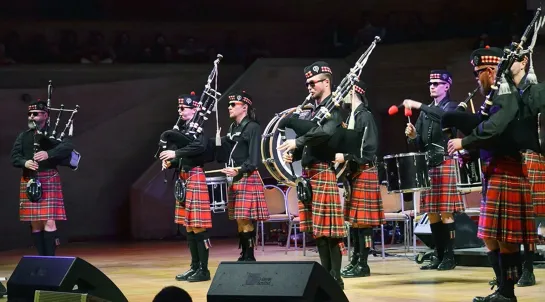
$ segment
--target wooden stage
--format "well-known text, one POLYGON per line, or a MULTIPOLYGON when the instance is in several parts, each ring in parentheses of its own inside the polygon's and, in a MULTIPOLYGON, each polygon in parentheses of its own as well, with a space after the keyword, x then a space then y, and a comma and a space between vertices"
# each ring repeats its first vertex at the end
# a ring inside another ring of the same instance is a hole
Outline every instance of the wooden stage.
MULTIPOLYGON (((190 258, 185 241, 152 241, 154 242, 107 244, 65 244, 58 249, 58 256, 77 256, 86 260, 104 272, 121 290, 130 302, 151 301, 157 292, 166 286, 175 285, 183 288, 191 294, 194 301, 205 301, 210 282, 189 283, 175 281, 174 276, 188 269, 190 258)), ((475 295, 487 295, 491 292, 488 282, 493 276, 492 268, 458 267, 453 271, 446 272, 432 271, 420 271, 411 254, 397 254, 400 256, 383 258, 370 256, 371 277, 351 279, 345 279, 345 292, 350 301, 381 301, 385 302, 404 301, 433 301, 438 302, 471 301, 475 295)), ((210 253, 210 268, 212 277, 220 261, 232 261, 239 257, 238 242, 234 239, 212 241, 213 246, 210 253)), ((304 257, 301 249, 284 254, 285 247, 265 246, 265 252, 261 252, 261 246, 256 252, 256 259, 266 261, 320 260, 318 255, 310 250, 304 257)), ((545 270, 536 268, 535 272, 537 281, 537 286, 515 289, 519 301, 545 301, 545 270)), ((34 254, 33 248, 0 253, 0 277, 9 277, 23 254, 34 254)), ((348 258, 343 257, 344 265, 348 258)))

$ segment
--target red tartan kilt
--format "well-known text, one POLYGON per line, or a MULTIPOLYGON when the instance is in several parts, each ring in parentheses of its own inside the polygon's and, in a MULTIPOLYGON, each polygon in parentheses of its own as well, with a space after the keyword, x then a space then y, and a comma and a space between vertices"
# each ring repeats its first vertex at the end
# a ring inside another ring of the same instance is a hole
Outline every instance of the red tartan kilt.
POLYGON ((441 165, 429 169, 429 176, 431 180, 431 190, 426 191, 422 191, 421 196, 420 213, 447 213, 462 212, 464 208, 462 197, 457 190, 456 183, 456 161, 453 159, 447 159, 441 165))
POLYGON ((537 153, 531 152, 527 153, 524 153, 525 161, 527 167, 528 173, 528 177, 531 187, 532 200, 534 207, 534 211, 536 216, 545 216, 545 157, 537 153))
POLYGON ((527 173, 525 165, 519 161, 508 159, 498 159, 493 162, 483 166, 483 179, 484 197, 481 203, 478 232, 478 237, 482 239, 491 239, 503 242, 518 244, 525 243, 535 243, 537 238, 534 211, 531 197, 530 184, 527 178, 527 173))
POLYGON ((180 178, 187 181, 186 184, 186 189, 185 208, 181 206, 179 202, 176 201, 175 212, 175 223, 194 228, 212 228, 212 216, 210 208, 210 197, 206 181, 206 177, 201 167, 194 167, 188 172, 180 172, 180 178))
POLYGON ((351 199, 345 202, 345 219, 352 224, 378 226, 385 223, 385 218, 380 190, 377 168, 365 168, 365 166, 360 166, 358 172, 356 172, 357 176, 351 183, 351 199))
POLYGON ((322 236, 336 238, 343 238, 347 235, 344 223, 344 214, 342 208, 339 190, 335 173, 326 163, 317 163, 304 170, 305 176, 309 178, 312 191, 312 204, 308 206, 299 201, 299 216, 301 221, 300 226, 301 231, 306 232, 312 231, 317 238, 322 236))
POLYGON ((264 185, 259 172, 255 170, 234 183, 229 188, 228 214, 231 220, 250 220, 265 221, 269 219, 269 214, 264 193, 264 185))
POLYGON ((45 171, 37 172, 37 179, 42 183, 42 198, 40 202, 36 203, 29 201, 26 194, 26 188, 29 178, 25 177, 21 177, 20 186, 20 206, 19 211, 20 221, 35 221, 58 220, 67 220, 66 215, 63 198, 62 185, 60 177, 57 170, 49 170, 45 171))

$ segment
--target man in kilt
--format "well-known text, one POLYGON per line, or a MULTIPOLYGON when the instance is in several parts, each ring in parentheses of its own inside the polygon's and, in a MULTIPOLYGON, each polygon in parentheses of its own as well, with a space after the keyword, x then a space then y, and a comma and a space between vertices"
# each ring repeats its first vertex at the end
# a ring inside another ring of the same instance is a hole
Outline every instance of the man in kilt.
MULTIPOLYGON (((210 201, 206 179, 203 169, 205 159, 203 155, 206 150, 208 139, 202 134, 186 146, 181 146, 176 150, 167 150, 160 153, 159 157, 162 162, 163 169, 175 167, 179 172, 180 181, 185 182, 186 195, 184 200, 177 200, 175 207, 175 223, 186 227, 188 245, 191 256, 191 262, 190 269, 184 273, 176 276, 175 280, 182 281, 197 282, 210 280, 210 272, 208 268, 208 264, 210 243, 207 229, 212 228, 212 220, 210 206, 210 201)), ((189 95, 182 95, 178 97, 178 112, 184 124, 179 130, 183 132, 187 127, 189 122, 197 112, 199 99, 193 92, 189 95)))
MULTIPOLYGON (((344 218, 336 176, 332 161, 335 157, 336 150, 328 144, 330 140, 342 123, 342 118, 339 109, 335 108, 331 112, 331 116, 325 120, 321 126, 317 125, 304 135, 297 138, 287 140, 277 149, 281 151, 293 151, 293 153, 285 152, 282 157, 288 163, 294 160, 301 160, 301 164, 304 169, 304 176, 309 180, 312 191, 312 201, 310 205, 299 201, 300 226, 302 232, 312 232, 315 238, 322 266, 331 273, 341 287, 344 288, 344 283, 341 276, 341 267, 343 239, 347 234, 344 224, 344 218)), ((307 88, 312 97, 317 103, 311 115, 312 116, 331 101, 332 71, 326 62, 318 61, 304 68, 307 88)))
POLYGON ((28 121, 30 129, 19 134, 13 146, 11 153, 12 165, 17 168, 22 168, 22 175, 20 183, 20 207, 19 212, 20 220, 30 222, 33 241, 39 255, 48 256, 55 256, 55 250, 59 243, 56 222, 60 220, 66 220, 61 180, 57 168, 61 161, 71 155, 73 147, 69 140, 65 140, 60 143, 48 138, 43 134, 47 129, 47 122, 49 114, 49 109, 46 101, 38 100, 32 102, 28 108, 28 121), (34 176, 41 183, 42 191, 41 200, 33 202, 27 197, 27 184, 34 176), (38 149, 35 153, 34 146, 35 142, 38 149), (34 128, 34 121, 37 128, 34 128))
MULTIPOLYGON (((520 93, 507 82, 501 84, 498 93, 494 95, 487 119, 481 119, 481 123, 468 135, 462 139, 451 139, 448 144, 449 155, 461 149, 479 149, 483 174, 483 196, 479 220, 478 237, 482 239, 489 250, 488 257, 496 275, 499 287, 495 292, 486 297, 476 297, 473 301, 518 301, 513 290, 522 272, 522 263, 520 251, 520 244, 533 245, 536 241, 536 229, 530 183, 528 179, 528 171, 522 150, 537 150, 539 146, 537 135, 528 135, 536 132, 536 116, 526 115, 524 108, 519 107, 520 93)), ((482 93, 487 96, 496 77, 497 65, 503 55, 502 49, 488 47, 475 50, 470 57, 482 93)), ((511 69, 512 81, 517 82, 516 71, 524 67, 522 62, 515 62, 511 69)))
MULTIPOLYGON (((525 115, 535 117, 537 133, 534 130, 534 135, 538 135, 538 142, 541 135, 545 135, 540 130, 543 120, 541 116, 542 109, 545 105, 545 83, 538 84, 536 75, 533 66, 532 53, 533 49, 529 48, 523 52, 524 54, 513 66, 511 70, 513 81, 516 86, 522 100, 524 104, 527 104, 525 115)), ((528 177, 531 187, 532 200, 536 217, 545 217, 545 156, 542 154, 545 149, 541 146, 535 146, 531 149, 523 150, 522 154, 528 171, 528 177)), ((519 287, 532 286, 536 284, 535 276, 533 270, 533 263, 537 246, 534 242, 533 244, 524 244, 523 265, 522 274, 517 284, 519 287)), ((535 45, 536 35, 531 45, 535 45)), ((541 144, 545 143, 545 140, 541 139, 541 144)))
POLYGON ((436 257, 433 257, 430 263, 420 268, 424 270, 436 269, 441 270, 449 270, 454 269, 456 265, 454 255, 455 227, 453 214, 464 210, 462 198, 456 188, 456 163, 454 159, 445 157, 448 137, 455 137, 456 131, 453 127, 450 131, 443 131, 441 124, 441 118, 445 112, 456 110, 458 103, 449 99, 449 93, 452 83, 452 76, 447 70, 434 70, 430 71, 429 85, 430 95, 434 100, 429 106, 410 99, 404 100, 403 105, 407 108, 421 110, 415 126, 408 122, 405 132, 411 142, 415 143, 419 151, 428 153, 429 163, 429 175, 431 179, 431 190, 421 192, 420 212, 428 214, 432 236, 435 246, 436 257))
POLYGON ((354 249, 350 263, 342 270, 342 276, 347 278, 362 277, 370 276, 370 269, 367 262, 369 253, 373 243, 373 228, 382 225, 385 221, 377 169, 375 165, 378 146, 378 130, 372 113, 369 108, 368 100, 365 96, 366 86, 364 82, 357 80, 354 85, 352 91, 343 103, 351 105, 351 113, 347 122, 347 129, 362 134, 361 141, 355 141, 347 135, 348 139, 343 141, 350 151, 346 153, 337 153, 334 161, 340 164, 348 162, 350 184, 351 192, 350 200, 345 200, 345 218, 351 225, 351 238, 354 238, 354 249))
POLYGON ((229 187, 229 197, 228 212, 230 220, 236 220, 238 225, 239 245, 242 250, 238 261, 256 261, 254 254, 256 243, 256 232, 252 221, 265 221, 269 219, 269 214, 264 195, 264 185, 258 170, 258 166, 260 162, 260 151, 261 129, 256 119, 252 97, 244 91, 237 91, 227 95, 229 102, 229 115, 234 121, 230 126, 227 136, 221 137, 221 147, 216 149, 218 162, 227 163, 227 167, 221 170, 228 178, 232 178, 232 182, 229 187))

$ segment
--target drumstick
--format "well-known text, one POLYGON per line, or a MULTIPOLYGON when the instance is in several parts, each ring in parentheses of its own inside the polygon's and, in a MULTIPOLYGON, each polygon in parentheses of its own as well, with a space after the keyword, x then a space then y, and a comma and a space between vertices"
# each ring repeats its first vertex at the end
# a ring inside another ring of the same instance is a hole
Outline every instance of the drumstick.
MULTIPOLYGON (((205 175, 207 173, 215 173, 220 172, 224 169, 219 169, 215 170, 205 171, 205 175)), ((237 170, 241 168, 242 167, 233 167, 233 169, 237 170)))

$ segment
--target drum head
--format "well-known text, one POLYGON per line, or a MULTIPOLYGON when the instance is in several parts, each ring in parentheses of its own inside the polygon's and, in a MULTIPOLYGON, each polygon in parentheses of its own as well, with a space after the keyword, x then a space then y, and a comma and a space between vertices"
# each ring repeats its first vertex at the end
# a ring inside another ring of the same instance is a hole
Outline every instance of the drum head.
MULTIPOLYGON (((296 175, 293 175, 291 171, 290 165, 283 161, 282 156, 283 152, 277 149, 283 142, 280 131, 278 129, 278 125, 281 120, 292 115, 290 114, 295 111, 296 108, 290 108, 276 115, 269 123, 265 129, 262 137, 261 148, 262 160, 269 173, 279 182, 284 183, 290 186, 295 186, 294 178, 302 174, 302 169, 300 161, 294 162, 293 165, 294 171, 296 175)), ((294 131, 288 128, 287 127, 285 134, 287 139, 295 139, 296 135, 294 131)), ((304 113, 308 113, 311 109, 303 109, 304 113)))

